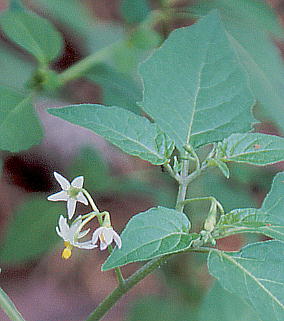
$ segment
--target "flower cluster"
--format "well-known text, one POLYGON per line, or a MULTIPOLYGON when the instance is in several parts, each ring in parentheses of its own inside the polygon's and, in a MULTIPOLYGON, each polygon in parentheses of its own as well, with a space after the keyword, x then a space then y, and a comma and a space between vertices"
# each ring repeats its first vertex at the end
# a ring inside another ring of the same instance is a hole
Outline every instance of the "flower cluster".
POLYGON ((110 216, 108 212, 99 212, 89 194, 83 187, 84 180, 83 176, 76 177, 71 183, 65 178, 57 172, 53 172, 55 177, 62 189, 62 191, 49 196, 47 200, 54 201, 67 201, 67 210, 69 221, 73 218, 77 202, 81 202, 85 205, 91 204, 93 208, 93 211, 83 216, 79 216, 69 225, 66 218, 61 215, 56 230, 57 234, 64 240, 65 247, 62 253, 62 258, 67 259, 71 256, 73 247, 84 249, 92 249, 98 247, 97 243, 100 239, 100 250, 105 250, 114 240, 118 248, 121 248, 122 244, 120 236, 112 229, 110 221, 110 216), (101 226, 94 231, 91 240, 84 242, 79 242, 80 239, 84 237, 89 233, 90 229, 82 231, 85 225, 96 217, 104 217, 104 219, 101 226))

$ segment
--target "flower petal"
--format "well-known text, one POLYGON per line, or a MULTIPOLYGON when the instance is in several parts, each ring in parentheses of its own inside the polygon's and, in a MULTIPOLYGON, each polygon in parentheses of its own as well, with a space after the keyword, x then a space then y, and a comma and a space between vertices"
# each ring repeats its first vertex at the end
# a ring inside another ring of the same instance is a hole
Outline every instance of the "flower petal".
POLYGON ((113 228, 105 228, 105 230, 103 232, 106 244, 109 245, 112 243, 114 231, 113 228))
POLYGON ((120 249, 122 245, 122 242, 120 237, 114 230, 113 232, 113 238, 118 248, 120 249))
POLYGON ((72 223, 69 230, 70 239, 74 240, 75 236, 75 234, 78 234, 79 232, 79 230, 78 230, 81 224, 82 220, 78 220, 78 221, 72 223))
POLYGON ((72 218, 75 212, 76 203, 77 201, 73 199, 69 198, 67 202, 67 204, 68 218, 70 219, 72 218))
POLYGON ((56 228, 55 228, 58 235, 63 239, 64 239, 63 236, 60 231, 57 225, 56 228))
POLYGON ((85 242, 80 242, 82 243, 78 242, 74 243, 74 247, 75 246, 79 248, 86 249, 92 249, 97 247, 97 245, 92 243, 92 241, 89 241, 85 242))
POLYGON ((92 238, 92 242, 93 244, 97 243, 99 236, 101 233, 105 228, 106 227, 100 227, 96 229, 93 234, 92 238))
POLYGON ((71 182, 71 186, 75 187, 76 188, 82 188, 83 186, 84 178, 83 176, 79 176, 77 177, 71 182))
POLYGON ((70 187, 71 186, 68 180, 60 174, 56 172, 54 172, 54 175, 57 181, 60 185, 63 190, 68 190, 70 187))
POLYGON ((69 238, 69 226, 67 222, 67 220, 62 214, 59 219, 58 226, 56 228, 57 234, 65 240, 67 241, 69 238))
POLYGON ((84 231, 80 232, 77 238, 79 239, 82 238, 88 234, 90 230, 90 228, 84 231))
POLYGON ((50 201, 67 201, 69 198, 66 191, 60 191, 60 192, 53 194, 47 197, 49 198, 46 198, 50 201))
POLYGON ((88 205, 88 201, 85 196, 84 196, 82 192, 79 192, 76 198, 76 200, 84 204, 84 205, 88 205))
POLYGON ((100 245, 100 249, 101 251, 106 249, 108 246, 108 244, 104 242, 101 242, 100 245))

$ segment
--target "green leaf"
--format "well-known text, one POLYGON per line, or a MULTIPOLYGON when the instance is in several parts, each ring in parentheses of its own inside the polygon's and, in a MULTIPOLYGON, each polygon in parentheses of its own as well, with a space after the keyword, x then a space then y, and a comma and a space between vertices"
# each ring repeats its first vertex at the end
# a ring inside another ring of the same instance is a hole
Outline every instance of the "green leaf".
MULTIPOLYGON (((86 35, 86 32, 90 32, 90 30, 93 26, 92 23, 94 19, 91 14, 87 7, 81 1, 77 0, 47 0, 49 1, 43 0, 34 0, 32 1, 36 6, 40 5, 42 10, 49 12, 56 21, 59 21, 69 28, 76 32, 76 38, 78 35, 78 31, 82 35, 86 35)), ((68 34, 68 36, 73 36, 72 34, 68 34)))
POLYGON ((63 210, 63 204, 55 204, 51 207, 48 201, 42 199, 32 199, 20 206, 9 223, 4 242, 0 250, 0 262, 7 264, 15 264, 34 259, 54 246, 58 241, 58 237, 55 231, 59 215, 63 210))
POLYGON ((0 88, 0 149, 15 152, 25 149, 27 149, 36 144, 39 144, 43 136, 42 129, 32 105, 30 96, 26 97, 7 88, 1 87, 0 88))
POLYGON ((104 271, 133 262, 147 260, 167 254, 181 252, 190 247, 192 240, 197 236, 194 234, 189 234, 190 227, 190 223, 185 214, 175 211, 175 210, 162 207, 157 207, 138 214, 131 218, 121 235, 122 245, 121 249, 116 248, 106 261, 102 267, 103 272, 104 271))
POLYGON ((270 5, 266 1, 252 0, 200 0, 196 6, 189 8, 189 11, 196 15, 202 16, 207 14, 213 9, 218 9, 220 12, 224 20, 229 21, 241 26, 244 26, 249 29, 249 32, 253 28, 271 33, 276 37, 283 37, 284 35, 283 28, 280 23, 276 14, 270 5))
POLYGON ((254 31, 252 30, 249 32, 243 27, 228 25, 229 32, 233 35, 232 42, 249 75, 250 81, 250 86, 257 100, 263 109, 267 117, 275 122, 280 129, 284 132, 284 125, 283 103, 284 95, 282 90, 284 82, 284 67, 282 58, 278 48, 275 46, 266 34, 259 31, 254 31))
POLYGON ((10 50, 4 43, 5 42, 0 41, 0 48, 1 46, 0 55, 0 71, 1 69, 0 78, 0 86, 6 86, 11 87, 17 89, 24 89, 27 82, 30 78, 32 73, 34 70, 34 66, 28 61, 22 60, 20 55, 14 51, 10 50))
POLYGON ((267 33, 272 33, 275 37, 279 37, 283 38, 284 33, 283 28, 270 6, 263 1, 253 0, 211 0, 201 2, 195 7, 189 9, 197 15, 204 15, 214 8, 219 9, 227 29, 235 39, 231 39, 240 58, 249 75, 250 81, 250 86, 254 94, 264 111, 267 117, 275 122, 284 133, 284 122, 283 105, 284 95, 282 90, 284 81, 284 71, 283 60, 280 52, 267 33))
POLYGON ((240 252, 234 253, 227 253, 216 250, 211 251, 208 258, 208 265, 209 273, 219 280, 220 284, 228 291, 237 295, 243 299, 251 306, 263 321, 279 321, 284 319, 284 277, 282 272, 284 268, 284 263, 283 259, 284 253, 284 243, 279 241, 269 241, 265 242, 255 243, 242 248, 240 252))
POLYGON ((165 163, 173 150, 173 145, 159 129, 156 124, 151 123, 148 119, 136 115, 126 110, 116 107, 106 107, 101 105, 85 104, 80 105, 75 105, 57 109, 49 109, 48 112, 53 115, 61 118, 78 125, 92 130, 123 150, 126 153, 139 157, 152 163, 158 165, 165 163))
POLYGON ((250 232, 261 233, 273 238, 284 241, 284 218, 283 214, 284 204, 284 172, 277 174, 273 180, 272 187, 265 199, 260 209, 249 208, 245 209, 236 209, 222 216, 217 224, 217 228, 224 231, 225 234, 233 231, 233 234, 239 233, 250 232))
POLYGON ((284 138, 276 136, 257 133, 248 133, 244 134, 234 134, 227 138, 220 144, 220 148, 223 154, 220 160, 226 161, 230 161, 242 163, 246 163, 256 165, 266 165, 282 161, 284 160, 284 138))
POLYGON ((178 148, 182 151, 182 146, 189 143, 195 147, 220 140, 235 132, 244 132, 249 130, 253 121, 251 110, 254 100, 247 85, 247 75, 241 66, 228 37, 227 33, 220 20, 219 15, 213 12, 192 26, 175 30, 163 44, 152 56, 141 65, 140 72, 144 81, 144 99, 141 106, 175 142, 178 148))
POLYGON ((141 22, 146 18, 150 11, 151 10, 149 5, 148 0, 122 0, 120 10, 122 16, 127 23, 137 23, 141 22))
POLYGON ((214 165, 212 166, 217 166, 220 170, 223 175, 227 178, 231 177, 230 176, 230 174, 228 166, 224 163, 223 158, 222 160, 216 159, 212 159, 209 161, 211 166, 214 165))
POLYGON ((198 320, 201 321, 251 321, 261 321, 256 314, 244 301, 240 299, 236 296, 226 291, 216 281, 213 287, 205 297, 201 306, 198 320))
POLYGON ((261 212, 267 215, 268 221, 268 223, 281 225, 284 226, 284 218, 283 214, 284 204, 284 172, 281 172, 276 175, 273 181, 272 186, 270 191, 267 195, 263 203, 261 208, 261 212))
POLYGON ((126 74, 118 72, 113 68, 105 64, 98 64, 88 72, 87 77, 90 80, 98 84, 102 87, 103 91, 103 100, 104 104, 108 105, 117 106, 121 106, 137 114, 141 114, 141 108, 135 103, 141 99, 142 95, 142 91, 132 77, 126 74))
POLYGON ((63 44, 62 37, 49 21, 41 17, 31 13, 17 10, 10 10, 4 12, 0 17, 0 26, 9 39, 13 41, 37 58, 40 63, 46 64, 55 59, 60 53, 63 44))

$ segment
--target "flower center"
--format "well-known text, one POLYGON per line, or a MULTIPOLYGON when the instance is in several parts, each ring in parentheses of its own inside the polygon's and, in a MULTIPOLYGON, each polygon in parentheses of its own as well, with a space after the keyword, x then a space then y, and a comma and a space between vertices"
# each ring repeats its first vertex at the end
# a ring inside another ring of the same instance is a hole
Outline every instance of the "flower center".
POLYGON ((64 259, 68 259, 70 258, 72 254, 72 250, 73 246, 69 243, 71 242, 65 241, 64 242, 65 249, 62 252, 62 258, 64 259))
POLYGON ((80 192, 80 189, 79 188, 71 187, 70 187, 67 192, 68 196, 71 198, 76 199, 76 198, 80 192))

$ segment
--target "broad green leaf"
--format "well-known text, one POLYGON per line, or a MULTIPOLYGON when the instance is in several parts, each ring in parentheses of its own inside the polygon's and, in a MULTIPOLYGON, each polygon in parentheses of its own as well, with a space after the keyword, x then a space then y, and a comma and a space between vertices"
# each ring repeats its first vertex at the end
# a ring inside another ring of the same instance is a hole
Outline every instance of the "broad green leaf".
POLYGON ((280 51, 271 40, 267 32, 272 33, 274 36, 283 38, 284 31, 275 14, 268 5, 264 1, 252 0, 212 0, 200 2, 196 7, 190 9, 190 11, 202 16, 214 8, 219 9, 226 27, 235 40, 231 39, 240 58, 249 75, 250 81, 250 86, 255 96, 265 112, 267 117, 275 122, 283 132, 284 128, 283 100, 284 100, 283 88, 284 78, 284 66, 280 51))
POLYGON ((284 67, 282 58, 280 52, 265 33, 258 31, 247 32, 244 28, 232 25, 228 25, 228 29, 234 38, 231 39, 242 62, 249 75, 250 83, 251 88, 257 100, 260 104, 266 115, 269 119, 274 121, 280 129, 284 132, 284 125, 283 102, 284 96, 282 88, 284 83, 284 67))
POLYGON ((284 243, 279 241, 268 241, 251 244, 241 249, 241 251, 236 253, 227 253, 216 250, 211 251, 208 258, 208 265, 209 273, 215 277, 226 290, 241 297, 245 302, 251 306, 263 321, 279 321, 284 319, 284 274, 283 276, 284 263, 283 259, 284 253, 284 243))
POLYGON ((221 15, 224 20, 236 23, 237 25, 244 26, 249 29, 249 32, 253 28, 260 30, 266 31, 272 34, 277 37, 284 37, 284 33, 283 28, 280 23, 276 14, 270 5, 266 1, 258 0, 199 0, 197 5, 190 8, 189 7, 189 11, 198 16, 203 16, 209 13, 213 9, 217 9, 220 11, 221 15))
POLYGON ((1 87, 0 88, 0 149, 15 152, 25 149, 27 149, 36 144, 39 144, 43 136, 42 129, 37 116, 34 110, 30 97, 26 97, 7 88, 1 87))
POLYGON ((251 208, 241 209, 236 209, 222 216, 217 224, 217 228, 225 233, 239 233, 250 232, 261 233, 276 239, 284 241, 284 217, 283 213, 284 205, 284 172, 277 174, 273 180, 272 187, 265 199, 260 209, 251 208))
POLYGON ((220 144, 220 148, 222 153, 221 160, 226 161, 230 161, 243 163, 247 163, 255 165, 266 165, 270 164, 284 160, 284 138, 276 136, 257 133, 248 133, 244 134, 234 134, 227 138, 220 144))
MULTIPOLYGON (((76 36, 78 36, 78 31, 82 36, 89 32, 92 26, 92 20, 95 18, 91 16, 90 12, 86 6, 79 0, 47 0, 49 1, 43 0, 31 0, 36 6, 40 5, 41 9, 50 13, 52 17, 59 21, 69 28, 76 32, 76 36)), ((71 33, 69 36, 73 36, 71 33)))
POLYGON ((63 44, 62 37, 49 21, 32 13, 16 10, 8 10, 1 14, 0 19, 0 26, 8 38, 16 43, 38 59, 40 63, 46 64, 55 59, 60 53, 63 44))
POLYGON ((270 191, 263 202, 261 209, 260 209, 263 214, 267 215, 267 216, 269 220, 268 223, 281 225, 284 226, 284 216, 283 212, 284 206, 284 172, 279 172, 275 177, 273 181, 272 186, 270 191))
POLYGON ((181 321, 196 321, 196 316, 195 311, 184 304, 184 302, 180 302, 175 298, 162 298, 151 295, 153 296, 148 296, 137 301, 133 303, 135 304, 130 308, 126 321, 174 321, 172 320, 181 321))
POLYGON ((174 141, 180 150, 186 144, 190 143, 195 147, 220 140, 235 132, 245 132, 249 130, 253 121, 251 110, 254 100, 248 87, 247 75, 241 66, 232 46, 227 33, 221 22, 217 12, 213 12, 192 26, 175 30, 163 44, 151 57, 142 64, 140 70, 144 83, 144 99, 141 106, 174 141))
POLYGON ((213 287, 205 297, 200 308, 200 311, 198 320, 201 321, 251 321, 261 321, 256 314, 244 301, 240 299, 236 296, 226 291, 216 281, 213 287))
POLYGON ((49 113, 73 123, 91 130, 102 136, 109 141, 120 148, 127 153, 139 157, 156 165, 163 164, 171 154, 173 149, 173 145, 162 132, 158 129, 157 125, 152 123, 148 119, 136 115, 124 109, 117 107, 106 107, 101 105, 89 104, 84 104, 80 105, 75 105, 57 109, 48 109, 49 113))
POLYGON ((122 16, 126 22, 131 23, 137 23, 141 22, 146 18, 150 11, 151 10, 149 6, 148 0, 122 0, 120 10, 122 16))
POLYGON ((0 40, 0 71, 1 69, 0 78, 0 86, 6 86, 14 88, 24 89, 25 85, 30 78, 32 73, 34 69, 33 65, 28 61, 21 59, 21 55, 11 50, 0 40))
POLYGON ((122 245, 121 249, 116 248, 106 261, 102 267, 103 272, 104 271, 133 262, 147 260, 167 254, 181 252, 190 247, 192 240, 197 236, 194 234, 189 234, 190 227, 190 223, 185 214, 175 211, 175 210, 162 207, 157 207, 138 214, 131 218, 121 235, 122 245))
POLYGON ((55 231, 59 215, 63 211, 64 205, 58 203, 51 206, 48 201, 41 198, 42 199, 32 199, 20 206, 12 218, 10 222, 0 250, 0 260, 2 264, 15 264, 34 259, 54 246, 58 241, 58 237, 55 231))
POLYGON ((118 72, 113 68, 105 64, 98 64, 88 72, 87 77, 90 80, 98 84, 102 87, 103 93, 103 103, 107 105, 117 106, 121 106, 137 114, 141 114, 141 108, 135 103, 141 99, 142 95, 142 91, 132 77, 126 74, 118 72))

